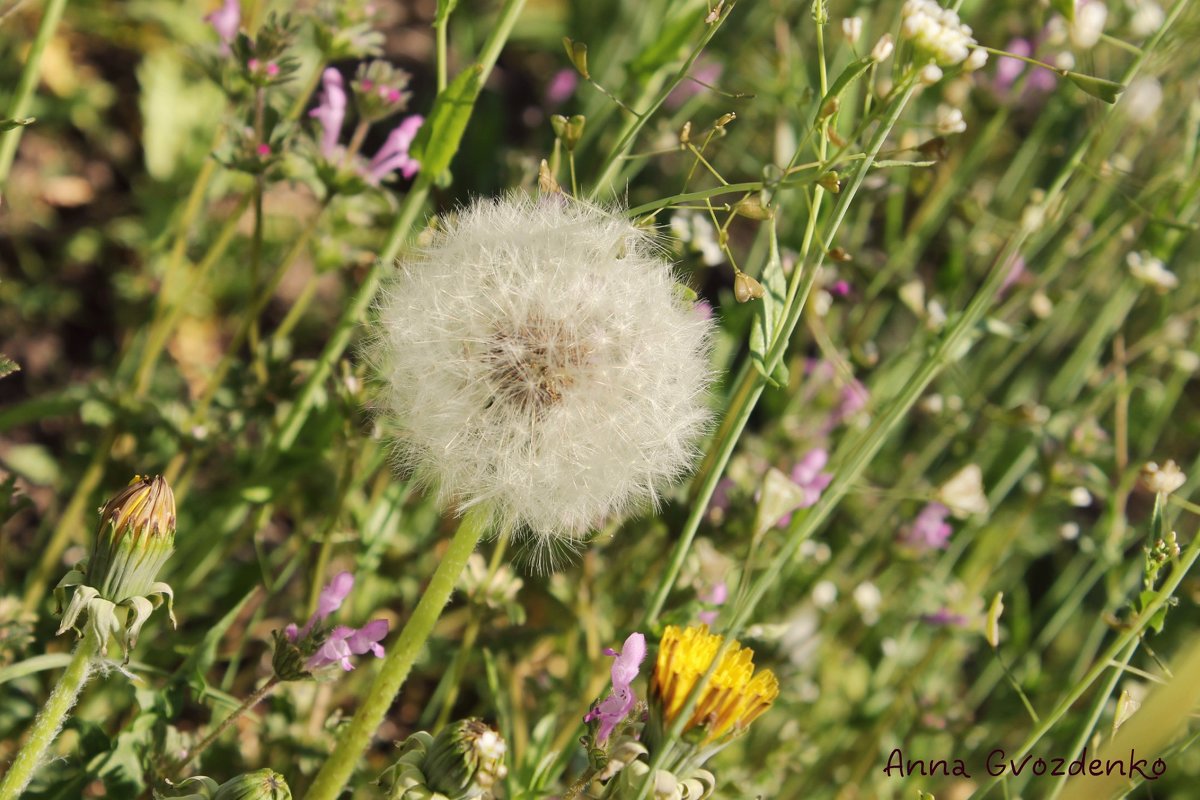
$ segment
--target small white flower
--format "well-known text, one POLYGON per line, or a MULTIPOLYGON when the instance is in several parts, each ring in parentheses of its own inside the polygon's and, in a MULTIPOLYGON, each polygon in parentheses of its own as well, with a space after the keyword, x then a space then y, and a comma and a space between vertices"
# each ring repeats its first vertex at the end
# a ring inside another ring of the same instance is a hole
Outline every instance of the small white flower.
POLYGON ((894 50, 894 43, 891 34, 885 33, 880 38, 871 51, 871 57, 873 61, 878 62, 884 61, 889 58, 894 50))
POLYGON ((670 227, 672 234, 683 243, 689 244, 694 251, 700 254, 702 263, 706 266, 715 266, 724 262, 725 257, 718 240, 715 227, 707 216, 697 211, 684 211, 674 215, 671 220, 670 227))
POLYGON ((836 600, 838 595, 838 591, 834 583, 827 580, 823 580, 814 585, 812 592, 812 602, 819 608, 826 608, 831 607, 836 600))
POLYGON ((925 86, 931 86, 941 80, 943 76, 943 72, 936 64, 930 63, 923 67, 918 74, 918 79, 921 84, 925 86))
POLYGON ((960 470, 942 485, 937 494, 937 499, 950 510, 956 518, 965 518, 973 514, 987 514, 990 507, 983 488, 981 467, 975 464, 970 464, 960 470))
POLYGON ((882 602, 882 593, 874 583, 867 581, 857 585, 853 592, 853 600, 866 624, 872 625, 879 620, 879 609, 882 602))
POLYGON ((1072 506, 1083 508, 1091 506, 1093 502, 1093 496, 1086 487, 1078 486, 1071 489, 1068 496, 1069 501, 1072 506))
POLYGON ((1120 100, 1120 106, 1130 119, 1143 125, 1151 123, 1163 100, 1163 90, 1161 84, 1152 77, 1142 76, 1130 82, 1120 100))
POLYGON ((1060 526, 1059 531, 1059 536, 1065 541, 1073 541, 1078 539, 1081 531, 1078 523, 1072 522, 1067 522, 1060 526))
POLYGON ((1179 283, 1177 276, 1173 273, 1166 269, 1162 261, 1146 253, 1130 252, 1126 258, 1126 262, 1132 276, 1140 282, 1155 289, 1160 294, 1177 288, 1179 283))
POLYGON ((986 64, 988 60, 988 52, 980 48, 973 49, 963 65, 965 70, 970 71, 976 71, 983 68, 986 64))
POLYGON ((1174 460, 1168 460, 1161 466, 1156 462, 1148 462, 1142 466, 1140 476, 1143 486, 1148 490, 1155 493, 1168 494, 1173 493, 1186 483, 1186 476, 1174 460))
POLYGON ((842 31, 848 43, 852 46, 856 45, 861 38, 863 27, 863 21, 861 17, 855 16, 854 17, 844 18, 841 23, 842 31))
POLYGON ((945 67, 961 63, 969 57, 972 48, 976 43, 969 26, 962 24, 956 12, 951 9, 943 8, 934 0, 907 0, 902 8, 901 34, 911 41, 915 48, 945 67))
POLYGON ((1041 291, 1037 291, 1030 299, 1029 305, 1031 313, 1038 319, 1047 319, 1053 312, 1053 303, 1047 295, 1041 291))
POLYGON ((940 103, 936 111, 936 132, 941 135, 950 135, 965 132, 967 127, 961 110, 957 108, 940 103))
POLYGON ((1075 18, 1069 29, 1069 34, 1073 45, 1082 49, 1090 49, 1099 41, 1102 35, 1107 18, 1107 9, 1104 3, 1097 0, 1092 0, 1078 6, 1075 11, 1075 18))
POLYGON ((1130 21, 1130 32, 1136 37, 1146 37, 1156 32, 1162 25, 1165 20, 1165 15, 1161 6, 1151 0, 1144 0, 1138 4, 1130 21))
POLYGON ((553 547, 572 547, 603 521, 656 501, 662 489, 687 471, 694 460, 696 440, 709 422, 704 396, 711 376, 707 362, 710 323, 681 298, 670 265, 662 259, 648 235, 617 214, 563 198, 534 199, 513 195, 467 206, 406 263, 378 300, 380 330, 367 351, 386 389, 382 402, 386 422, 394 429, 401 463, 440 490, 442 500, 465 506, 488 504, 496 523, 536 537, 540 556, 553 547))

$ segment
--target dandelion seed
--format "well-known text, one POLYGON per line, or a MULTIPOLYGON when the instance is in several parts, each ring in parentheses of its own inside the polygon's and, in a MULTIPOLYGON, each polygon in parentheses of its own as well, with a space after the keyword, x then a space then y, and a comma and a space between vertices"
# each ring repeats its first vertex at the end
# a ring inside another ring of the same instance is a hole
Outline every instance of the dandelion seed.
POLYGON ((539 202, 516 195, 468 206, 418 254, 384 292, 379 304, 380 331, 369 353, 387 389, 384 405, 404 464, 440 490, 443 500, 465 507, 486 503, 498 524, 530 536, 540 558, 577 547, 590 530, 607 520, 657 500, 663 488, 686 472, 694 460, 696 439, 710 419, 705 402, 709 325, 679 293, 669 264, 657 254, 647 234, 618 216, 580 202, 539 202))

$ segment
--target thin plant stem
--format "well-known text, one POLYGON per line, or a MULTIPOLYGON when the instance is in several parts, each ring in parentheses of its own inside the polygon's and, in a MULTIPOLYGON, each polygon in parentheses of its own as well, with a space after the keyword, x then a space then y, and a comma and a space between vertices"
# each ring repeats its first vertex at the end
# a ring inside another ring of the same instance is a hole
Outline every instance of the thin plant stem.
MULTIPOLYGON (((16 88, 7 116, 13 119, 25 119, 39 80, 42 58, 46 47, 56 30, 66 5, 66 0, 50 0, 47 4, 16 88)), ((24 128, 23 124, 19 125, 0 135, 0 190, 5 187, 24 128)))
POLYGON ((269 696, 281 682, 277 676, 272 676, 265 684, 253 693, 236 709, 212 730, 198 743, 168 768, 167 773, 169 777, 175 776, 185 767, 194 761, 230 727, 234 722, 269 696))
POLYGON ((422 596, 395 643, 390 645, 388 655, 351 722, 339 736, 335 748, 322 766, 306 796, 307 800, 335 800, 342 792, 360 758, 406 680, 417 657, 427 641, 468 559, 489 526, 489 510, 477 506, 467 511, 422 596))
POLYGON ((45 757, 88 678, 92 661, 98 655, 98 639, 93 628, 88 624, 84 637, 76 646, 68 665, 34 722, 27 739, 0 784, 0 800, 16 800, 30 781, 45 757))

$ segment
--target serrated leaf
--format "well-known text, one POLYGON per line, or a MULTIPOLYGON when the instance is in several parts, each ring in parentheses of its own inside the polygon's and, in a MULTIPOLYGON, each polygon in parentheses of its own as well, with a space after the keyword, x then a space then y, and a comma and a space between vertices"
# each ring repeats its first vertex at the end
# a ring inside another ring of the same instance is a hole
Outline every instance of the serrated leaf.
POLYGON ((756 313, 750 334, 749 346, 754 366, 776 388, 787 385, 788 375, 786 365, 782 359, 773 372, 768 372, 766 359, 775 337, 776 330, 786 297, 787 285, 779 252, 775 218, 768 220, 763 230, 769 238, 769 254, 759 282, 764 290, 760 308, 756 313))
POLYGON ((1067 71, 1066 77, 1088 94, 1110 104, 1114 104, 1125 88, 1124 84, 1071 71, 1067 71))
POLYGON ((447 170, 458 148, 470 118, 481 84, 482 67, 477 64, 461 72, 438 97, 412 145, 410 153, 421 164, 421 170, 433 180, 447 170))
POLYGON ((837 78, 816 107, 813 124, 818 125, 821 121, 820 117, 823 109, 827 108, 828 104, 839 97, 851 83, 867 71, 874 62, 872 58, 866 57, 850 63, 837 78))

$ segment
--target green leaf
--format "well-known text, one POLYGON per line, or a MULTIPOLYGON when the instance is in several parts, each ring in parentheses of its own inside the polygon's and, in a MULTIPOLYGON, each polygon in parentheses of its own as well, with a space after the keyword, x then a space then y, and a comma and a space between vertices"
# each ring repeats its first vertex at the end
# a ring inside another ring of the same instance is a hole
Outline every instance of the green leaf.
POLYGON ((1067 71, 1066 77, 1088 94, 1110 104, 1115 103, 1118 98, 1125 88, 1123 84, 1071 71, 1067 71))
POLYGON ((1051 0, 1050 4, 1052 8, 1060 14, 1070 23, 1074 21, 1075 15, 1075 0, 1051 0))
POLYGON ((436 179, 447 170, 458 148, 470 118, 476 98, 481 88, 482 67, 476 64, 460 73, 437 98, 424 124, 421 128, 411 148, 412 156, 420 163, 422 171, 431 179, 436 179))
POLYGON ((776 388, 787 385, 788 375, 786 365, 782 359, 773 372, 767 372, 767 356, 776 334, 776 330, 786 297, 787 283, 783 271, 779 251, 775 219, 768 220, 764 230, 769 239, 769 253, 760 281, 764 289, 760 310, 756 313, 750 334, 749 346, 754 366, 776 388))
POLYGON ((0 352, 0 378, 3 378, 15 372, 20 370, 20 366, 0 352))
POLYGON ((872 58, 866 57, 849 64, 838 77, 816 107, 813 123, 815 127, 819 123, 822 111, 835 99, 839 98, 849 85, 869 69, 874 62, 872 58))

